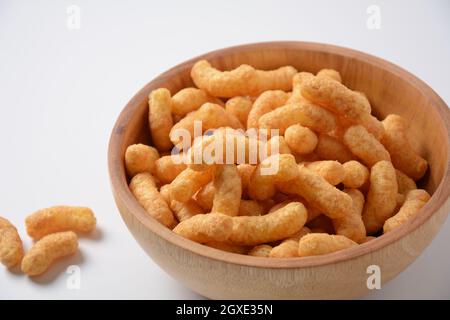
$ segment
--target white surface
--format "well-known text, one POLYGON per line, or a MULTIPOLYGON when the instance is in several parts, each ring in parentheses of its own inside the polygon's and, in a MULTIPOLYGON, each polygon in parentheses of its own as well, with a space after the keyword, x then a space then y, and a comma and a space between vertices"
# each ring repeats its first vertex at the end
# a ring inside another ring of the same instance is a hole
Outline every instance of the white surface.
MULTIPOLYGON (((44 277, 32 280, 20 274, 12 274, 0 266, 0 298, 63 299, 94 298, 176 299, 200 297, 165 274, 139 247, 120 218, 111 195, 107 171, 106 157, 109 135, 116 118, 125 104, 146 82, 172 66, 201 53, 236 44, 275 40, 303 40, 336 44, 364 51, 382 57, 407 69, 429 84, 446 102, 450 102, 448 79, 450 72, 450 1, 157 1, 74 1, 0 1, 0 144, 1 148, 0 213, 18 226, 28 249, 31 243, 25 233, 23 221, 25 216, 37 209, 57 204, 89 205, 94 209, 98 218, 100 232, 91 239, 81 238, 81 255, 61 263, 44 277), (68 276, 64 271, 69 264, 79 264, 82 273, 80 290, 67 290, 66 283, 68 276), (81 8, 81 29, 69 31, 66 26, 66 8, 74 3, 81 8), (381 10, 381 30, 369 30, 366 26, 367 6, 377 4, 381 10)), ((365 298, 450 298, 450 221, 448 220, 441 231, 422 256, 397 278, 365 298)))

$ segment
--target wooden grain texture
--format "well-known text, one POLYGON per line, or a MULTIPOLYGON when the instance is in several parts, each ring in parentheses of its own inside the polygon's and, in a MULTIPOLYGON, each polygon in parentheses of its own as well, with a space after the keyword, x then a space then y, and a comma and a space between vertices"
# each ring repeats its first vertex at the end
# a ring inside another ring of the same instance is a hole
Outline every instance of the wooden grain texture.
POLYGON ((217 299, 330 299, 357 297, 367 292, 367 266, 378 265, 381 269, 382 283, 389 281, 415 260, 434 237, 450 212, 450 117, 448 108, 439 96, 423 82, 406 71, 384 60, 353 50, 329 45, 303 42, 270 42, 233 47, 212 52, 185 62, 156 77, 134 96, 120 115, 111 135, 108 158, 111 183, 114 197, 120 212, 129 229, 144 250, 167 272, 193 290, 206 297, 217 299), (208 59, 215 67, 225 70, 246 63, 261 69, 271 69, 286 65, 292 65, 302 71, 316 72, 322 68, 335 68, 341 73, 344 83, 353 89, 365 92, 371 102, 375 114, 382 118, 391 113, 396 113, 407 119, 410 124, 409 134, 417 151, 430 162, 430 171, 419 184, 433 194, 431 199, 416 218, 393 231, 365 244, 344 251, 322 256, 286 259, 270 259, 232 254, 198 244, 180 237, 161 225, 144 211, 128 189, 123 160, 126 146, 138 142, 151 143, 147 122, 147 97, 150 91, 159 87, 167 87, 173 94, 184 87, 193 85, 189 75, 192 65, 200 58, 208 59))

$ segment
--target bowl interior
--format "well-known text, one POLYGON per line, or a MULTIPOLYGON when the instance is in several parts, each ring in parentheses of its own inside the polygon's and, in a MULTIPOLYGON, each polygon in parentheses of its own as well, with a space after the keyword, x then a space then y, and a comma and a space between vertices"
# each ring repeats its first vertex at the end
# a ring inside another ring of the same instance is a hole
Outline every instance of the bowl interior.
MULTIPOLYGON (((241 46, 215 51, 181 64, 160 75, 145 86, 129 103, 119 118, 111 138, 110 155, 110 171, 112 178, 113 188, 122 188, 130 201, 125 174, 123 156, 127 146, 138 142, 152 144, 148 126, 148 94, 155 88, 164 87, 169 89, 172 94, 185 87, 194 86, 190 76, 190 68, 200 58, 208 59, 214 66, 222 70, 228 70, 245 63, 260 69, 271 69, 290 64, 300 71, 307 71, 315 73, 322 68, 333 68, 341 73, 344 84, 354 90, 363 91, 368 97, 371 103, 374 115, 381 119, 391 113, 399 114, 409 122, 409 135, 414 148, 429 162, 430 168, 425 177, 419 182, 419 186, 434 194, 439 186, 439 199, 434 195, 427 207, 437 209, 448 197, 449 190, 444 190, 440 185, 444 178, 448 179, 449 159, 449 114, 445 103, 424 83, 406 71, 384 60, 353 50, 327 45, 299 42, 280 42, 276 43, 265 43, 241 46), (113 176, 119 177, 120 182, 114 182, 113 176)), ((408 232, 402 227, 397 230, 379 238, 392 237, 384 240, 385 244, 408 232)), ((378 239, 363 246, 375 246, 378 239)), ((422 222, 416 222, 416 226, 423 222, 429 217, 422 217, 422 222)), ((154 228, 165 228, 160 225, 154 228)), ((157 224, 154 220, 151 224, 157 224)))

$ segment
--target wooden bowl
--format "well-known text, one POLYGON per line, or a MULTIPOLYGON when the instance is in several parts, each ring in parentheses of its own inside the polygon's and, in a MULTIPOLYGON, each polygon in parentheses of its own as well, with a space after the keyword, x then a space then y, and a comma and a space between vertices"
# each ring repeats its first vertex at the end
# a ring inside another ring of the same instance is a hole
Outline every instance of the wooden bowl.
POLYGON ((158 76, 142 88, 130 101, 120 115, 112 132, 109 149, 109 170, 113 193, 120 212, 129 229, 144 250, 169 274, 199 294, 213 299, 329 299, 357 297, 367 292, 368 266, 375 265, 380 266, 382 283, 389 281, 414 261, 435 236, 450 210, 449 196, 450 192, 450 117, 448 108, 441 98, 426 84, 411 74, 395 65, 367 54, 349 49, 329 45, 303 42, 269 42, 232 47, 211 52, 183 63, 158 76), (292 65, 302 71, 316 72, 322 68, 334 68, 340 72, 346 85, 353 89, 365 92, 371 101, 375 115, 382 118, 391 113, 399 114, 410 122, 410 136, 416 149, 429 161, 430 171, 420 184, 432 194, 431 199, 416 218, 393 231, 365 244, 328 255, 300 258, 280 259, 252 257, 225 252, 198 244, 178 236, 148 215, 135 199, 128 187, 124 166, 124 153, 128 145, 140 142, 151 143, 148 126, 148 94, 154 89, 166 86, 173 94, 182 88, 194 85, 189 76, 192 65, 199 59, 207 59, 215 66, 223 70, 234 68, 243 63, 262 69, 271 69, 286 65, 292 65))

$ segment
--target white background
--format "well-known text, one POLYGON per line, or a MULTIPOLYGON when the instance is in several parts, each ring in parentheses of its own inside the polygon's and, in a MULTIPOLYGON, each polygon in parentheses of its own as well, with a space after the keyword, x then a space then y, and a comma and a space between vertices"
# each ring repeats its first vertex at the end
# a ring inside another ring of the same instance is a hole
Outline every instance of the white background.
MULTIPOLYGON (((16 224, 28 249, 31 243, 26 235, 23 223, 25 216, 37 209, 58 204, 88 205, 94 209, 98 219, 99 231, 90 238, 81 238, 81 254, 59 263, 43 276, 33 280, 17 272, 11 273, 0 265, 0 299, 17 298, 77 299, 81 298, 172 299, 201 298, 164 273, 137 245, 119 215, 110 192, 106 160, 109 135, 118 114, 129 99, 147 82, 170 67, 194 56, 211 50, 243 43, 277 40, 302 40, 336 44, 364 51, 386 59, 407 69, 429 84, 446 102, 450 102, 449 80, 450 68, 450 1, 156 1, 0 1, 0 168, 0 214, 16 224), (65 269, 72 264, 80 265, 81 273, 81 290, 67 290, 65 269), (71 30, 66 27, 67 7, 74 4, 81 8, 81 30, 71 30), (381 30, 371 30, 366 27, 367 7, 374 4, 381 8, 381 30)), ((404 272, 380 290, 369 294, 364 298, 450 298, 450 218, 428 249, 404 272)))

